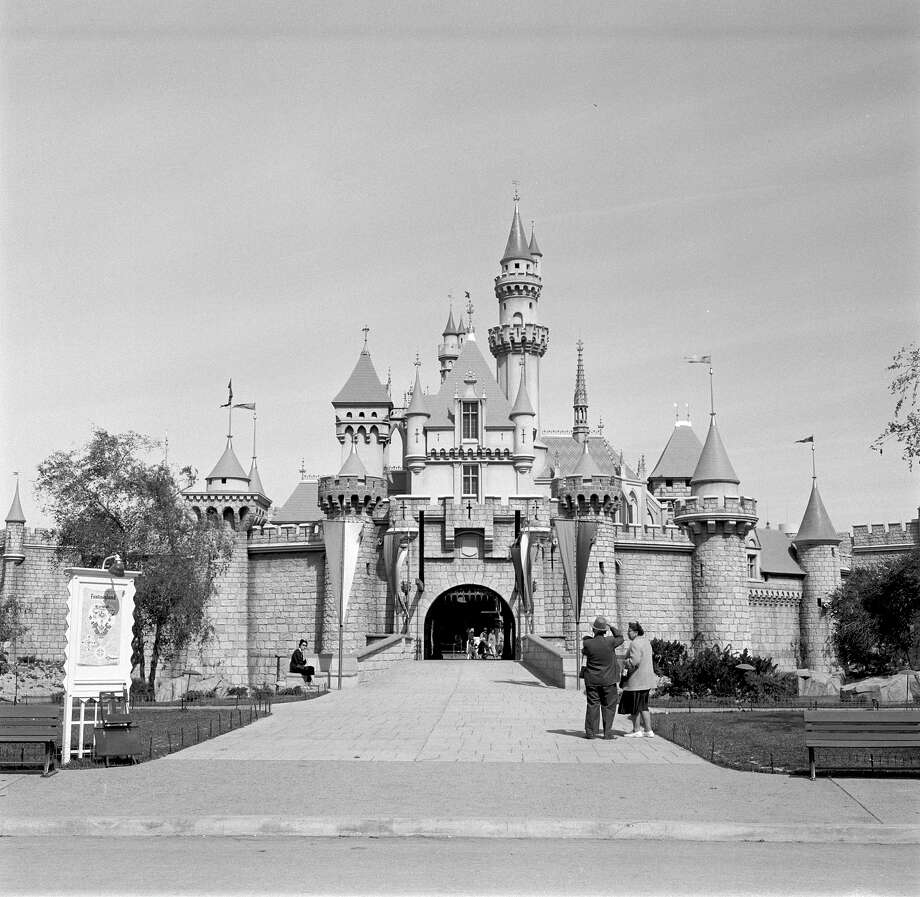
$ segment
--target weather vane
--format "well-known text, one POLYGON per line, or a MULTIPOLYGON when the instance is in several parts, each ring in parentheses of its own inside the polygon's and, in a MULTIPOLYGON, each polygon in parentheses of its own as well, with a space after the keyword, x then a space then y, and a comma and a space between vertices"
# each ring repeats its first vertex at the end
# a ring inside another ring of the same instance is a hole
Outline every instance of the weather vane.
POLYGON ((364 334, 364 344, 363 351, 366 352, 367 350, 367 343, 368 335, 370 330, 369 326, 365 324, 361 329, 364 334))

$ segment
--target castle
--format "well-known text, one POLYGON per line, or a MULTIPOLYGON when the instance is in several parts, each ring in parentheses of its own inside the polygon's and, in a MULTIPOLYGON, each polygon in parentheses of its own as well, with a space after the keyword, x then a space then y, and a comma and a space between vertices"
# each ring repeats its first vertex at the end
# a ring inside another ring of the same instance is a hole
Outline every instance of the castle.
MULTIPOLYGON (((814 480, 804 517, 793 539, 780 529, 758 526, 757 500, 744 494, 712 413, 704 443, 687 420, 678 420, 653 470, 631 469, 599 428, 591 430, 582 345, 578 344, 571 428, 548 430, 541 404, 541 360, 549 348, 549 327, 540 320, 544 259, 533 231, 526 235, 516 197, 510 231, 494 282, 499 322, 480 335, 469 304, 465 318, 450 310, 438 349, 439 381, 430 393, 423 388, 418 360, 412 393, 398 403, 380 380, 365 342, 351 373, 332 402, 343 462, 337 474, 302 480, 279 508, 265 495, 255 456, 247 474, 234 451, 231 436, 203 488, 184 493, 191 512, 235 531, 235 549, 210 610, 215 636, 199 655, 177 661, 177 670, 193 662, 212 679, 232 684, 273 682, 278 661, 304 635, 334 671, 341 638, 344 670, 375 671, 394 659, 433 659, 462 654, 466 630, 501 629, 505 659, 539 650, 569 654, 597 613, 621 625, 639 618, 651 636, 693 644, 718 643, 772 657, 783 668, 829 669, 825 600, 852 566, 892 556, 920 544, 920 522, 854 528, 852 535, 836 532, 814 480), (575 619, 560 538, 563 521, 593 524, 579 619, 575 619)), ((66 590, 50 534, 26 528, 18 488, 6 520, 0 597, 19 597, 28 629, 16 652, 51 659, 62 657, 66 590)))

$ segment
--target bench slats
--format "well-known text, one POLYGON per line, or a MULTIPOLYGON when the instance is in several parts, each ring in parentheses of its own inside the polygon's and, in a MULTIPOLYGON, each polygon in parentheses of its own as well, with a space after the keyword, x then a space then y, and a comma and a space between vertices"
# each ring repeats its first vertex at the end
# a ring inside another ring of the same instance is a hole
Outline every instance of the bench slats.
POLYGON ((806 722, 810 721, 819 722, 844 722, 848 724, 857 724, 861 721, 877 724, 883 721, 890 722, 903 722, 920 724, 920 710, 895 710, 891 709, 877 710, 805 710, 804 714, 806 722))
POLYGON ((23 727, 10 731, 0 731, 0 742, 8 743, 26 740, 39 741, 53 739, 59 735, 57 727, 23 727))
POLYGON ((60 705, 49 704, 43 705, 0 705, 0 726, 6 725, 10 721, 21 719, 53 719, 58 720, 62 717, 63 709, 60 705))

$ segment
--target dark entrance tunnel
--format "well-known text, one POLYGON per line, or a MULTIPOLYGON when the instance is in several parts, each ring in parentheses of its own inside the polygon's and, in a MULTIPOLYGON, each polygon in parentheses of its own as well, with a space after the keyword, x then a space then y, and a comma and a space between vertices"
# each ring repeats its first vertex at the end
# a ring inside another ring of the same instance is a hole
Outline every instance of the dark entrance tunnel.
POLYGON ((476 634, 491 630, 501 634, 503 641, 501 659, 515 659, 515 619, 510 607, 498 593, 482 586, 462 585, 442 593, 432 604, 425 618, 424 659, 462 659, 466 657, 466 645, 468 630, 473 629, 476 634))

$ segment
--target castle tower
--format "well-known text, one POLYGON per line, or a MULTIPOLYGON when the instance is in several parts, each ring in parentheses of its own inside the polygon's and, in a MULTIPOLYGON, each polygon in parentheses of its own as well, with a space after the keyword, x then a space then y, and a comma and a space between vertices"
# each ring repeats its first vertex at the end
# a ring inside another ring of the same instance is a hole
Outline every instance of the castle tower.
POLYGON ((675 501, 691 496, 691 481, 702 451, 702 444, 693 429, 688 414, 686 419, 677 418, 671 435, 648 479, 648 491, 661 503, 667 522, 672 522, 675 501))
POLYGON ((2 554, 5 581, 7 568, 11 565, 16 566, 20 565, 25 559, 24 546, 24 531, 26 521, 20 501, 18 475, 15 491, 9 511, 5 519, 6 525, 5 541, 2 554))
POLYGON ((560 517, 582 521, 589 520, 597 524, 596 538, 591 550, 586 578, 580 624, 577 631, 566 604, 564 626, 567 648, 572 651, 580 644, 579 637, 595 616, 602 614, 621 628, 625 622, 620 617, 616 585, 615 550, 615 520, 623 497, 617 478, 603 473, 598 463, 589 451, 589 445, 586 440, 576 467, 570 475, 553 479, 552 496, 557 499, 560 517))
POLYGON ((518 208, 519 197, 515 191, 513 219, 505 251, 500 263, 502 272, 495 278, 495 295, 499 305, 499 325, 489 329, 489 348, 496 361, 496 378, 509 403, 517 395, 520 378, 526 374, 528 394, 536 412, 534 424, 539 434, 541 425, 540 410, 540 360, 548 348, 549 329, 539 323, 539 301, 542 289, 541 265, 543 257, 534 237, 528 242, 525 235, 518 208), (520 367, 521 356, 526 356, 526 367, 520 367))
POLYGON ((829 649, 830 622, 826 609, 827 597, 841 584, 840 561, 837 551, 840 541, 828 515, 817 487, 814 477, 812 489, 801 524, 793 541, 799 563, 806 573, 800 607, 800 638, 802 658, 806 668, 823 672, 831 671, 832 655, 829 649))
POLYGON ((713 412, 708 434, 690 483, 692 495, 675 503, 674 522, 686 530, 695 545, 692 564, 693 613, 695 635, 705 644, 730 644, 737 650, 751 646, 751 625, 747 577, 745 537, 756 522, 756 504, 752 499, 740 497, 740 482, 731 464, 717 428, 713 412))
POLYGON ((350 453, 353 442, 357 446, 356 450, 369 474, 375 477, 383 477, 386 451, 390 441, 392 424, 390 418, 393 405, 387 390, 378 377, 365 342, 354 369, 343 387, 332 401, 336 416, 336 436, 343 448, 342 459, 347 458, 346 452, 350 453))
POLYGON ((438 356, 440 364, 440 371, 441 383, 445 380, 459 354, 461 348, 460 331, 455 323, 452 308, 442 336, 444 341, 439 345, 438 356))
MULTIPOLYGON (((405 465, 413 475, 421 473, 425 467, 427 451, 427 444, 425 430, 426 423, 430 416, 424 397, 420 381, 420 367, 416 365, 416 377, 411 399, 405 414, 406 424, 405 447, 405 465)), ((442 366, 442 380, 444 375, 442 366)))
MULTIPOLYGON (((516 399, 509 416, 515 426, 513 441, 513 455, 515 469, 519 476, 518 493, 527 491, 521 488, 520 477, 532 471, 535 456, 534 443, 535 428, 534 423, 536 415, 527 392, 526 378, 521 376, 516 399)), ((526 486, 532 489, 532 481, 526 486)))
POLYGON ((578 443, 586 443, 589 434, 588 417, 588 400, 583 362, 583 343, 580 338, 577 343, 577 360, 576 383, 573 402, 574 414, 572 436, 578 443))

